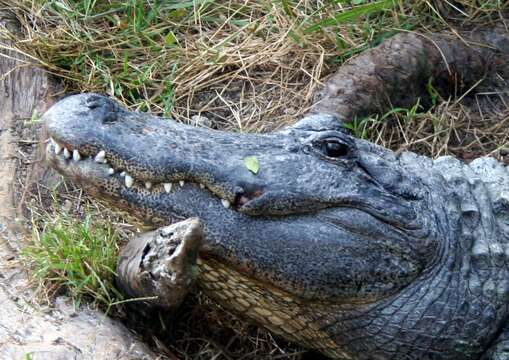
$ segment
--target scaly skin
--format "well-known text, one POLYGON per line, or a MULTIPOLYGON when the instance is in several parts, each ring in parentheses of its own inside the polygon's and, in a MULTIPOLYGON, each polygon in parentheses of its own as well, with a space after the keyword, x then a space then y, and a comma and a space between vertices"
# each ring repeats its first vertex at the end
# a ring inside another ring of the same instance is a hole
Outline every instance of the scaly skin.
POLYGON ((199 217, 204 225, 204 243, 199 255, 199 284, 212 297, 231 310, 254 320, 278 334, 339 359, 477 359, 487 352, 506 329, 508 310, 509 175, 507 169, 493 159, 478 159, 468 166, 448 157, 433 161, 410 153, 397 154, 347 134, 335 117, 320 114, 307 117, 287 129, 271 134, 228 133, 187 126, 146 114, 129 112, 110 99, 96 94, 69 96, 53 106, 44 116, 48 133, 53 140, 48 143, 47 156, 52 166, 97 197, 131 213, 143 222, 160 225, 191 217, 199 217), (248 156, 256 156, 261 167, 257 174, 250 172, 242 161, 248 156), (67 159, 60 147, 79 151, 80 160, 67 159), (122 170, 134 179, 132 187, 125 186, 122 170), (102 149, 105 153, 105 164, 92 160, 102 149), (173 183, 171 191, 165 192, 164 184, 173 183))

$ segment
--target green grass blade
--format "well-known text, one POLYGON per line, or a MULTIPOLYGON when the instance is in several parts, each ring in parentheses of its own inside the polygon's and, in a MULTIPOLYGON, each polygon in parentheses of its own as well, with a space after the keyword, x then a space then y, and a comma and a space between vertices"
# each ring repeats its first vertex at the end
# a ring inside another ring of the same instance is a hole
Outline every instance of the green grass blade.
POLYGON ((284 11, 289 17, 294 18, 296 17, 295 13, 294 13, 289 4, 289 1, 287 0, 281 0, 282 7, 284 11))
POLYGON ((93 222, 91 216, 87 216, 84 220, 80 222, 66 215, 62 215, 54 219, 48 216, 41 231, 36 225, 33 229, 33 241, 22 250, 22 256, 33 271, 33 276, 41 281, 48 288, 56 289, 64 287, 78 305, 83 297, 91 298, 96 302, 108 306, 113 302, 123 300, 122 296, 113 286, 118 249, 117 241, 118 237, 108 223, 97 221, 93 222))
POLYGON ((322 27, 327 26, 340 24, 357 20, 359 17, 378 11, 390 8, 395 5, 395 0, 385 0, 383 1, 357 6, 349 10, 342 12, 338 14, 333 17, 322 20, 310 26, 304 30, 305 34, 311 33, 320 30, 322 27))
POLYGON ((191 8, 205 4, 214 1, 212 0, 193 0, 191 1, 177 1, 166 4, 164 6, 165 9, 172 10, 182 9, 191 8))

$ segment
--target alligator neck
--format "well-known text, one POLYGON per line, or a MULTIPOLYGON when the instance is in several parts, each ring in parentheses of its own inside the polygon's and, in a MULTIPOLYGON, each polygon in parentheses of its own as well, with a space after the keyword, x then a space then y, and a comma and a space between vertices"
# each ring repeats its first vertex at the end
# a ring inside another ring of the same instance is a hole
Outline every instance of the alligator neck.
POLYGON ((362 354, 359 359, 433 358, 439 354, 441 359, 477 359, 494 340, 507 321, 509 286, 508 252, 509 212, 507 193, 509 189, 509 174, 504 166, 489 158, 479 159, 468 165, 447 156, 434 161, 414 154, 401 154, 399 163, 412 172, 418 174, 427 185, 434 187, 431 192, 435 203, 444 213, 436 213, 444 239, 444 248, 440 250, 436 264, 412 284, 395 295, 375 304, 362 307, 333 305, 337 309, 331 310, 331 305, 316 306, 313 313, 300 314, 305 317, 312 317, 314 325, 325 331, 337 347, 323 352, 346 358, 352 354, 362 354), (485 325, 479 328, 480 318, 485 325))

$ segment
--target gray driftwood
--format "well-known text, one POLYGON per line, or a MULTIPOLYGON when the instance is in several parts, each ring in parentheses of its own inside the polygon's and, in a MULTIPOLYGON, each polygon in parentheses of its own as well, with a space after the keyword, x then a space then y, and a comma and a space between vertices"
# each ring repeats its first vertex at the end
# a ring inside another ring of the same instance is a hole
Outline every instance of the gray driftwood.
POLYGON ((150 303, 161 307, 174 309, 181 303, 193 284, 198 274, 197 263, 198 250, 202 242, 203 233, 202 224, 198 218, 191 218, 184 221, 149 232, 134 237, 121 252, 118 265, 118 283, 129 296, 137 298, 149 298, 150 303))

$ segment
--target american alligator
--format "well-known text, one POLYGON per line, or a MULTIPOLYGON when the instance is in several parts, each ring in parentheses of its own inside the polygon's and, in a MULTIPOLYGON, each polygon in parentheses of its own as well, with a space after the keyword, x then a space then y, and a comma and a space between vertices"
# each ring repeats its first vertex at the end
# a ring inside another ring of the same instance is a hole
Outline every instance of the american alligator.
POLYGON ((493 158, 479 158, 467 165, 451 157, 442 157, 435 160, 408 152, 396 153, 350 135, 335 116, 322 113, 309 115, 283 130, 266 134, 230 133, 188 126, 147 114, 127 111, 113 100, 96 93, 68 96, 52 107, 44 116, 49 137, 47 156, 52 166, 96 197, 126 211, 146 223, 162 226, 196 216, 203 224, 203 241, 198 254, 198 282, 207 294, 227 308, 289 339, 338 359, 509 359, 509 258, 509 170, 493 158), (258 169, 246 166, 246 158, 255 159, 258 169))
POLYGON ((67 97, 52 107, 45 115, 48 131, 53 141, 49 143, 48 155, 54 167, 93 194, 127 210, 146 222, 164 224, 192 217, 199 217, 204 223, 205 242, 199 254, 199 283, 212 298, 274 331, 333 357, 349 359, 407 358, 476 359, 507 333, 508 299, 509 171, 493 158, 480 158, 467 165, 448 156, 435 160, 409 153, 398 154, 348 135, 336 118, 326 115, 312 115, 281 131, 269 134, 228 133, 192 127, 146 114, 125 111, 114 101, 95 93, 67 97), (260 164, 256 174, 245 167, 244 158, 254 155, 260 164))

